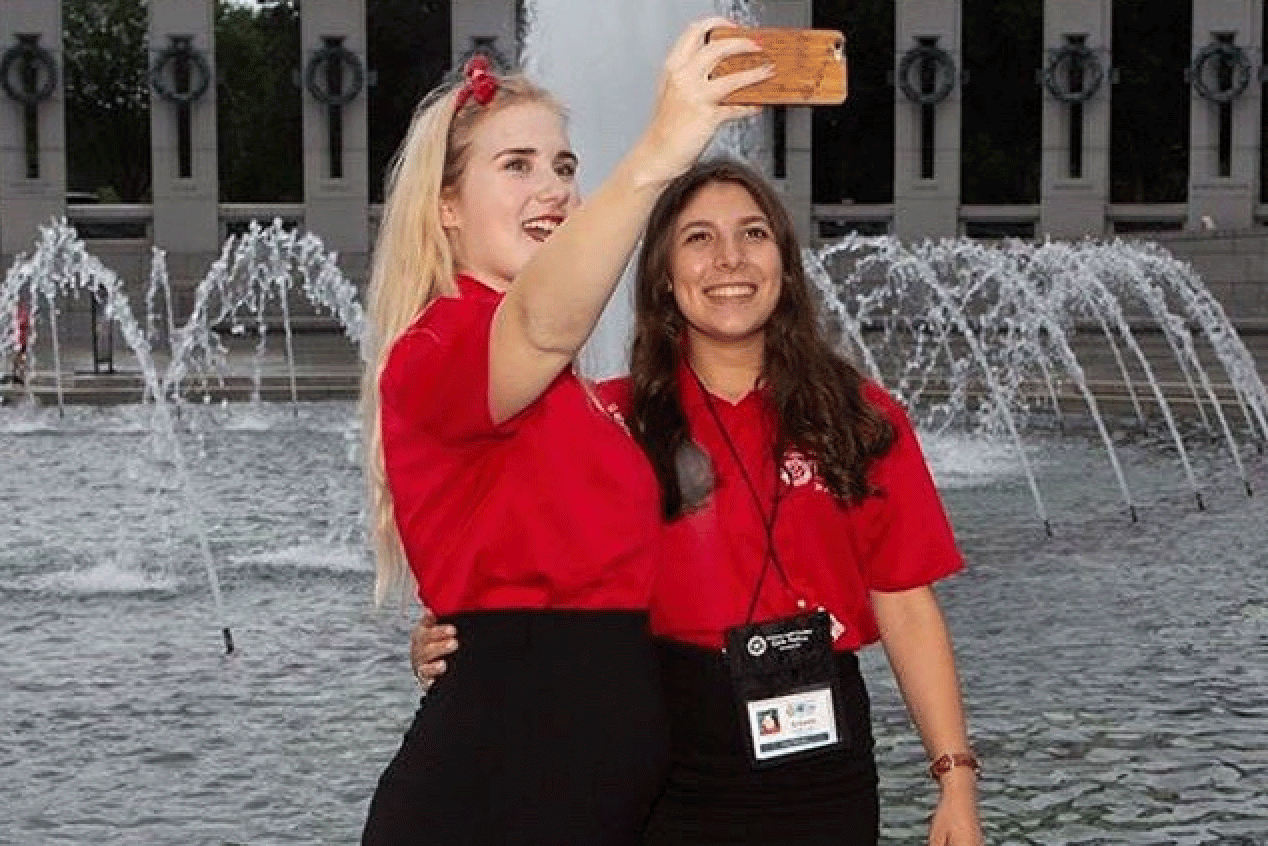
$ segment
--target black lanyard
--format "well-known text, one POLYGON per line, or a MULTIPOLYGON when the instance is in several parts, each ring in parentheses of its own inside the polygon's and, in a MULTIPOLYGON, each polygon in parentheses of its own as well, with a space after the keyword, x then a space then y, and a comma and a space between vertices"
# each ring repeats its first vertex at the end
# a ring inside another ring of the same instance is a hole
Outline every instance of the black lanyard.
POLYGON ((754 506, 761 518, 766 537, 767 547, 759 577, 749 604, 744 625, 749 625, 752 621, 769 565, 773 563, 780 578, 789 594, 793 592, 775 545, 774 530, 781 501, 780 468, 772 455, 772 463, 775 467, 773 503, 771 511, 767 513, 761 501, 756 488, 736 447, 714 404, 712 397, 695 370, 691 369, 706 406, 731 454, 750 493, 754 506))

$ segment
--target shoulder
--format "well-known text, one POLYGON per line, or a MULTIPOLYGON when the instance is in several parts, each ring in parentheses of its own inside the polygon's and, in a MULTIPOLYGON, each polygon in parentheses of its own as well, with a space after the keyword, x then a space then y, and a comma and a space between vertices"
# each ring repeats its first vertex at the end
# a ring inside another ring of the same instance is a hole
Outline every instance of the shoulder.
POLYGON ((443 370, 464 370, 477 366, 481 353, 487 349, 489 332, 496 307, 473 297, 440 297, 427 304, 422 311, 391 345, 385 360, 382 378, 385 386, 394 385, 399 387, 443 377, 443 370))
POLYGON ((442 334, 451 327, 468 325, 490 317, 496 309, 496 302, 466 293, 456 296, 446 296, 438 297, 427 305, 411 325, 407 332, 419 332, 435 334, 442 334))
POLYGON ((906 429, 911 427, 906 409, 902 404, 880 385, 869 379, 865 379, 862 386, 862 396, 867 403, 878 410, 891 424, 900 429, 906 429))
POLYGON ((394 343, 394 349, 418 347, 448 347, 457 339, 463 336, 473 327, 483 322, 490 322, 494 308, 472 297, 454 297, 442 296, 428 303, 419 314, 394 343))

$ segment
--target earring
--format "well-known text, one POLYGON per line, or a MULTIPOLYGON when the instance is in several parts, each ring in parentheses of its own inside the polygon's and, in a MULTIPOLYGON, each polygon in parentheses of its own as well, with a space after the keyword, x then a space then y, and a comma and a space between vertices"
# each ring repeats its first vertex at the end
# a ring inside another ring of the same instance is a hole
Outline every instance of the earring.
POLYGON ((667 282, 667 289, 668 293, 672 294, 674 290, 674 287, 672 281, 667 282))

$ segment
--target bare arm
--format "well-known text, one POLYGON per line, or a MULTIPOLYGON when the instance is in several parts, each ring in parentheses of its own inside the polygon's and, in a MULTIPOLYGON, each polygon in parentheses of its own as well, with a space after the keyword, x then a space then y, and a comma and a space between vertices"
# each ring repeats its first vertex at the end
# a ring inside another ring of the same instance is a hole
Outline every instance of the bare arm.
MULTIPOLYGON (((871 592, 871 601, 889 662, 930 760, 947 753, 968 752, 969 746, 960 690, 949 633, 935 596, 930 586, 899 592, 871 592)), ((941 777, 942 796, 931 824, 929 843, 935 846, 979 846, 983 841, 977 814, 976 776, 970 768, 956 767, 941 777)))
POLYGON ((703 38, 709 29, 731 23, 718 17, 691 24, 666 58, 657 106, 649 127, 596 193, 563 223, 516 278, 494 317, 490 343, 490 409, 495 423, 504 421, 532 403, 573 359, 594 328, 640 236, 651 209, 666 184, 691 165, 723 121, 755 113, 752 108, 719 105, 727 94, 770 75, 769 69, 762 68, 709 80, 707 75, 722 57, 755 50, 757 45, 745 39, 721 39, 706 45, 703 38))

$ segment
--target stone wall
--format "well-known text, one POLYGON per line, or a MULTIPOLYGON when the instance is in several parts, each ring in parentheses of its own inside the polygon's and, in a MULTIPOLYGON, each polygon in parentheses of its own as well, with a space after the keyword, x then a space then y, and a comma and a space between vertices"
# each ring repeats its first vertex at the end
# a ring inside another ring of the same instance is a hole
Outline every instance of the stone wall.
POLYGON ((1189 262, 1224 308, 1240 332, 1253 331, 1268 332, 1268 227, 1237 231, 1202 233, 1158 233, 1149 237, 1170 251, 1179 259, 1189 262))

